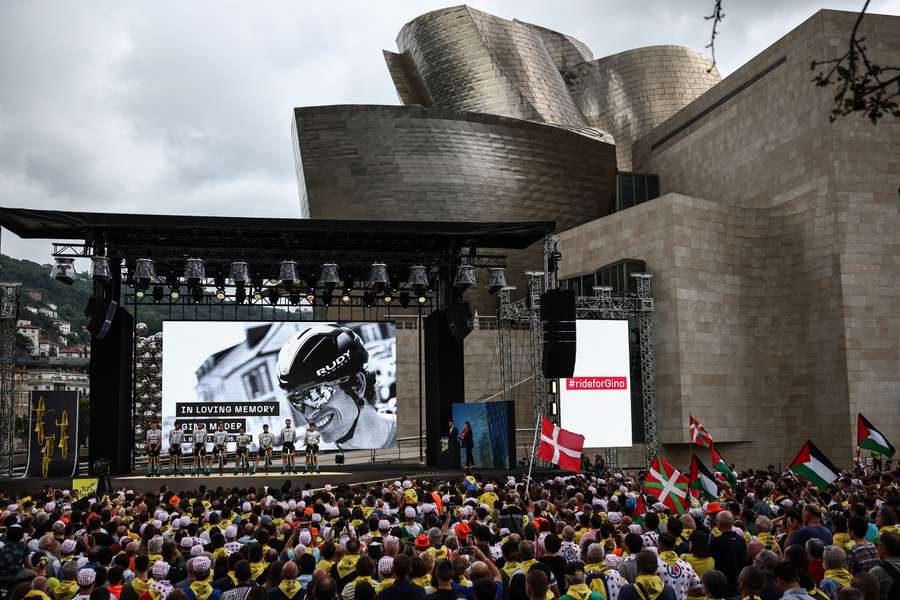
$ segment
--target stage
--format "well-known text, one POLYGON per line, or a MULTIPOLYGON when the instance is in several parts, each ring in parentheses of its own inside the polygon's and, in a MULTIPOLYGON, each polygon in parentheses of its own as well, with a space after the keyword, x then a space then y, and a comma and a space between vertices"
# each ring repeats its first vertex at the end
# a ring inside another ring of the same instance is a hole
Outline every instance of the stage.
MULTIPOLYGON (((227 472, 219 476, 215 470, 211 475, 148 476, 144 470, 125 475, 109 477, 113 490, 132 490, 146 492, 158 492, 163 488, 177 492, 195 490, 202 485, 208 489, 229 488, 269 487, 280 490, 287 480, 293 489, 321 489, 327 484, 368 485, 411 478, 448 479, 460 480, 465 476, 462 470, 438 469, 419 463, 376 463, 374 464, 331 465, 320 473, 281 474, 277 468, 267 473, 246 474, 227 472)), ((71 489, 72 478, 38 479, 28 479, 21 478, 0 480, 0 484, 9 495, 30 495, 46 487, 57 489, 71 489)), ((513 470, 495 469, 475 469, 475 473, 479 478, 504 480, 511 475, 519 477, 527 473, 527 465, 513 470)), ((532 475, 538 478, 554 477, 561 474, 571 474, 555 469, 535 468, 532 475)))

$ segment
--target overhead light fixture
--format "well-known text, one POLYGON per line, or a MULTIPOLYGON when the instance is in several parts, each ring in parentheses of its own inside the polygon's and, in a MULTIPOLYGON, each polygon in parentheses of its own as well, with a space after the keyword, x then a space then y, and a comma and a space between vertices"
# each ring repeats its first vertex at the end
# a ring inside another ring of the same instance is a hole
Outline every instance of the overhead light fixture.
POLYGON ((54 265, 51 271, 51 278, 67 285, 73 285, 76 275, 73 258, 67 258, 55 257, 54 261, 54 265))
POLYGON ((325 289, 322 294, 322 301, 325 306, 331 306, 333 299, 333 294, 331 290, 325 289))
POLYGON ((152 291, 152 295, 153 301, 157 303, 161 302, 164 297, 164 291, 162 285, 155 285, 152 291))
POLYGON ((189 285, 194 286, 199 286, 206 277, 205 264, 203 259, 197 258, 188 258, 185 262, 185 271, 184 276, 189 285))
POLYGON ((258 287, 254 290, 253 295, 253 300, 259 302, 257 301, 261 301, 263 298, 263 292, 261 288, 258 287))
POLYGON ((145 296, 145 290, 140 288, 137 288, 135 292, 135 296, 139 299, 143 299, 145 296))
POLYGON ((505 268, 498 268, 489 268, 489 292, 492 296, 507 286, 505 268))
POLYGON ((298 290, 292 290, 289 295, 289 301, 291 305, 296 306, 300 305, 301 298, 300 294, 298 290))
POLYGON ((92 258, 91 269, 91 273, 94 280, 101 281, 109 281, 111 278, 111 274, 110 265, 108 257, 102 256, 96 256, 92 258))
POLYGON ((386 264, 382 263, 373 263, 370 268, 369 282, 375 291, 376 294, 382 294, 389 283, 386 264))
POLYGON ((191 296, 194 302, 198 304, 202 302, 204 294, 203 286, 197 285, 192 288, 191 292, 191 296))
POLYGON ((220 288, 216 291, 215 295, 216 299, 221 302, 225 300, 227 296, 226 292, 224 289, 220 288))
POLYGON ((235 291, 235 302, 238 304, 242 304, 246 301, 247 297, 246 290, 244 286, 238 286, 235 291))
POLYGON ((349 304, 351 300, 351 296, 349 292, 345 291, 342 295, 341 298, 341 302, 344 304, 349 304))
POLYGON ((402 291, 399 295, 399 301, 402 308, 408 308, 410 301, 410 293, 407 291, 402 291))
POLYGON ((454 280, 454 288, 461 293, 475 285, 475 280, 474 267, 470 265, 459 265, 454 280))
POLYGON ((180 298, 181 294, 180 293, 180 287, 176 284, 170 285, 170 291, 169 295, 171 300, 176 301, 180 298))
POLYGON ((280 296, 278 289, 275 287, 270 287, 267 292, 267 298, 269 302, 273 306, 277 304, 280 296))
POLYGON ((375 294, 370 291, 366 291, 363 295, 363 301, 366 308, 371 308, 374 304, 375 298, 375 294))
POLYGON ((250 280, 248 263, 241 261, 236 261, 231 263, 230 270, 230 277, 233 283, 238 286, 246 285, 250 280))
POLYGON ((141 258, 136 260, 133 278, 135 283, 147 285, 152 280, 156 279, 155 265, 154 260, 147 258, 141 258))
POLYGON ((390 291, 386 292, 383 298, 384 303, 388 305, 392 303, 393 299, 393 298, 390 291))
POLYGON ((334 289, 342 283, 339 275, 337 263, 326 263, 322 265, 320 277, 317 283, 317 287, 330 291, 334 289))
POLYGON ((311 287, 307 289, 306 297, 307 301, 311 304, 315 304, 316 294, 316 289, 311 287))
POLYGON ((421 265, 410 266, 409 273, 408 284, 415 292, 424 291, 427 287, 428 283, 427 270, 425 266, 421 265))
POLYGON ((286 289, 298 284, 300 280, 299 275, 298 267, 296 262, 291 260, 285 260, 280 263, 279 270, 279 278, 284 285, 286 289))
POLYGON ((427 297, 424 295, 420 295, 417 297, 417 301, 421 306, 421 304, 425 304, 427 300, 427 297))

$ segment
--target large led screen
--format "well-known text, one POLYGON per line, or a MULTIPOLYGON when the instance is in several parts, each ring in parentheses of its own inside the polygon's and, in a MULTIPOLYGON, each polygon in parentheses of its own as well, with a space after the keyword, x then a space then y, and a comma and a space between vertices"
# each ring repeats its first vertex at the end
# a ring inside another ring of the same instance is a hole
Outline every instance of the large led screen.
POLYGON ((314 422, 321 435, 320 449, 372 449, 397 447, 396 350, 395 325, 388 322, 212 322, 165 321, 163 327, 162 400, 163 435, 167 441, 171 428, 192 429, 198 421, 205 421, 209 434, 221 423, 229 434, 229 448, 234 449, 234 438, 242 425, 252 437, 254 450, 265 423, 275 436, 275 447, 281 447, 281 433, 288 418, 301 443, 308 423, 314 422))
POLYGON ((585 448, 630 446, 632 442, 632 417, 628 320, 576 320, 576 339, 577 345, 574 377, 559 380, 561 427, 585 436, 585 448))

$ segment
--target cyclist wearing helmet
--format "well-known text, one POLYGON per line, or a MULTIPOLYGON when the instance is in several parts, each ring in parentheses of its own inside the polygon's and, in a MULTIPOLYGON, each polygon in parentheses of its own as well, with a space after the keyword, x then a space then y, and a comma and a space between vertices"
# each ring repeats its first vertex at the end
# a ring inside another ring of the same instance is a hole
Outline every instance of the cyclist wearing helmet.
POLYGON ((375 407, 375 375, 367 370, 368 353, 360 337, 349 328, 338 325, 316 325, 292 336, 280 350, 277 362, 278 379, 294 411, 307 423, 313 423, 323 442, 335 444, 344 449, 366 449, 391 447, 396 445, 396 421, 393 416, 378 412, 375 407))

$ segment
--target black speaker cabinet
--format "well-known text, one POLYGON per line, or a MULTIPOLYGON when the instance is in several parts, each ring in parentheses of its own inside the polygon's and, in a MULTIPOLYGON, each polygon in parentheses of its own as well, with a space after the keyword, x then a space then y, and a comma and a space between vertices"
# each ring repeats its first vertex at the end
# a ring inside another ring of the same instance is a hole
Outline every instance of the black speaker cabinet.
POLYGON ((550 290, 541 295, 540 306, 543 334, 542 373, 547 378, 563 378, 572 377, 574 372, 576 355, 576 311, 574 290, 550 290))

